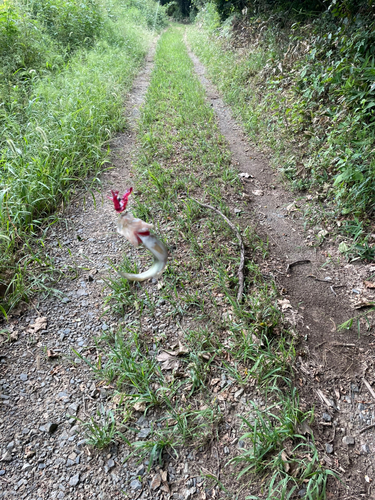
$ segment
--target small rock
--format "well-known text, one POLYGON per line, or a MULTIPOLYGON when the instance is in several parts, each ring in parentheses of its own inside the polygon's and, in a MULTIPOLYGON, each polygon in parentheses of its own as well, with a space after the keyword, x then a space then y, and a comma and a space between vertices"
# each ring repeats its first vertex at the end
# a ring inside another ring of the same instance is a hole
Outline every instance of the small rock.
POLYGON ((151 432, 151 429, 149 428, 144 428, 142 429, 141 429, 138 435, 139 438, 144 439, 148 437, 151 432))
POLYGON ((10 462, 12 460, 12 456, 10 452, 8 451, 6 451, 2 457, 1 460, 2 461, 6 462, 10 462))
POLYGON ((6 471, 4 470, 0 470, 0 476, 1 476, 5 475, 6 471))
POLYGON ((302 498, 306 495, 306 492, 307 490, 303 488, 304 489, 302 489, 298 491, 298 495, 301 499, 302 498))
POLYGON ((193 488, 187 489, 183 492, 183 496, 184 500, 190 500, 196 492, 196 487, 191 487, 193 488))
POLYGON ((24 373, 20 374, 20 379, 23 381, 27 381, 28 377, 28 375, 24 373))
POLYGON ((362 445, 361 444, 361 448, 360 450, 361 454, 368 454, 370 453, 370 449, 368 444, 366 443, 362 445))
POLYGON ((229 454, 230 452, 229 448, 225 446, 224 448, 224 452, 225 454, 229 454))
POLYGON ((325 443, 325 447, 326 453, 330 454, 333 453, 333 445, 329 443, 325 443))
POLYGON ((332 418, 328 413, 323 413, 322 418, 325 422, 331 422, 332 418))
POLYGON ((42 470, 43 469, 47 466, 43 463, 39 463, 38 465, 38 469, 42 470))
POLYGON ((71 477, 69 481, 69 485, 73 487, 77 486, 77 485, 79 482, 80 478, 80 474, 78 472, 77 474, 71 477))
POLYGON ((15 445, 14 441, 12 441, 9 443, 8 444, 6 448, 10 451, 14 449, 15 445))
POLYGON ((57 423, 53 423, 49 422, 50 423, 45 424, 44 428, 45 432, 52 434, 52 433, 57 429, 58 425, 57 423))
POLYGON ((350 445, 354 445, 355 443, 355 438, 352 436, 344 436, 342 440, 343 443, 348 446, 350 445))
POLYGON ((75 417, 76 416, 79 409, 79 404, 75 403, 72 403, 68 406, 67 411, 67 415, 73 417, 75 417))
POLYGON ((75 425, 70 429, 69 433, 70 435, 74 435, 79 433, 81 429, 79 425, 75 425))
POLYGON ((32 464, 26 463, 25 463, 22 468, 23 473, 24 472, 27 472, 31 470, 33 468, 32 464))
POLYGON ((146 470, 144 465, 142 464, 137 468, 136 472, 136 476, 143 476, 145 472, 145 470, 146 470))
POLYGON ((130 482, 130 486, 132 490, 138 490, 142 489, 142 485, 140 481, 135 479, 130 482))
POLYGON ((104 468, 107 473, 114 467, 115 467, 115 463, 113 459, 109 459, 106 464, 104 468))
POLYGON ((239 388, 239 390, 235 392, 234 397, 235 399, 239 399, 242 394, 243 394, 244 390, 242 387, 240 390, 239 388))

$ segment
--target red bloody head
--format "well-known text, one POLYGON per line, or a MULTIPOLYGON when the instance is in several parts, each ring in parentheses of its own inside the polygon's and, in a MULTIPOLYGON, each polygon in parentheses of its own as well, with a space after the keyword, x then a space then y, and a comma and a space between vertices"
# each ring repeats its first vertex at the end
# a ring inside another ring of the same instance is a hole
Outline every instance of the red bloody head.
POLYGON ((115 191, 111 190, 112 196, 113 197, 107 197, 113 201, 115 210, 119 213, 123 212, 126 208, 128 202, 128 198, 134 188, 130 187, 121 198, 119 195, 119 191, 115 191))

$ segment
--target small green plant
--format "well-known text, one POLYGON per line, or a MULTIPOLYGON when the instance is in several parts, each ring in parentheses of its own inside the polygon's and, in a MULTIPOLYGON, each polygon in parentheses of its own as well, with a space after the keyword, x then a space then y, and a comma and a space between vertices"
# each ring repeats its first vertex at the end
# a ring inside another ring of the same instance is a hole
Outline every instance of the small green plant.
POLYGON ((91 417, 89 421, 84 422, 79 420, 85 431, 86 439, 87 444, 88 444, 99 449, 103 449, 115 441, 116 435, 116 423, 114 413, 110 410, 105 410, 103 406, 97 412, 96 417, 91 417))

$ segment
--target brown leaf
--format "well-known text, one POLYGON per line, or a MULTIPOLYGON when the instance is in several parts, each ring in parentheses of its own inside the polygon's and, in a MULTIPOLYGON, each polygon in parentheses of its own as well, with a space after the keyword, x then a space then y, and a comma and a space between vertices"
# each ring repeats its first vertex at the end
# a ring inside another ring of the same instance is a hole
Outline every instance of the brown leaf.
POLYGON ((292 308, 292 306, 289 300, 287 299, 281 299, 277 301, 280 306, 281 306, 283 312, 284 311, 288 309, 288 308, 292 308))
POLYGON ((162 489, 160 490, 168 494, 170 493, 170 489, 168 483, 164 483, 161 487, 160 489, 162 489))
POLYGON ((59 357, 60 355, 60 354, 55 352, 52 350, 48 349, 47 352, 47 357, 50 359, 55 359, 59 357))
POLYGON ((19 336, 19 335, 17 331, 13 331, 15 332, 11 333, 9 338, 11 342, 17 341, 19 336))
POLYGON ((154 490, 160 487, 161 483, 161 478, 159 473, 157 473, 153 478, 150 485, 153 490, 154 490))
POLYGON ((288 473, 290 469, 290 466, 288 462, 288 457, 284 449, 281 453, 281 458, 283 462, 285 471, 286 472, 288 473))
POLYGON ((47 326, 47 318, 45 317, 38 317, 33 325, 30 325, 29 329, 26 331, 29 333, 34 334, 41 330, 45 329, 47 326))
POLYGON ((354 304, 354 308, 357 309, 363 308, 366 307, 371 307, 375 306, 375 302, 366 300, 367 299, 363 299, 358 302, 354 304))
POLYGON ((160 470, 160 473, 162 481, 165 482, 167 481, 167 477, 168 473, 169 472, 165 471, 160 470))
POLYGON ((218 395, 217 397, 219 401, 225 401, 227 400, 229 395, 228 392, 229 391, 224 391, 219 394, 218 395))
POLYGON ((166 351, 162 351, 157 357, 157 359, 161 364, 161 369, 164 370, 177 370, 179 366, 179 362, 176 358, 175 355, 177 354, 172 355, 166 351))
POLYGON ((375 289, 375 283, 367 281, 364 281, 364 286, 365 284, 366 288, 373 289, 375 289))
POLYGON ((220 381, 222 379, 218 378, 213 378, 210 383, 211 386, 217 385, 220 381))
POLYGON ((138 402, 134 404, 133 407, 135 411, 144 412, 146 409, 146 404, 143 402, 138 402))

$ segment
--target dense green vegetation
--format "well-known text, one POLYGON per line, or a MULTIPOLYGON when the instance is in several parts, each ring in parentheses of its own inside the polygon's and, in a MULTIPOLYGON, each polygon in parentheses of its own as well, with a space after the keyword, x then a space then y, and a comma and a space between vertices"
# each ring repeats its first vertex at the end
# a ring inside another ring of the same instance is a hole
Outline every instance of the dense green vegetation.
POLYGON ((33 0, 27 1, 8 0, 0 5, 0 255, 0 290, 5 295, 0 304, 3 313, 21 298, 27 298, 34 263, 42 267, 46 264, 35 246, 33 256, 28 237, 40 235, 40 227, 46 227, 46 220, 88 176, 100 170, 108 151, 102 146, 115 132, 125 125, 122 111, 123 97, 144 58, 151 36, 151 30, 165 26, 166 18, 163 10, 151 0, 130 0, 126 2, 86 0, 33 0))
POLYGON ((324 219, 329 227, 333 223, 341 234, 352 239, 352 244, 342 242, 341 249, 368 259, 374 258, 375 251, 372 246, 374 229, 372 221, 375 208, 375 162, 373 153, 375 145, 375 27, 373 19, 373 7, 366 2, 328 2, 315 11, 303 9, 304 3, 297 12, 293 2, 247 2, 248 8, 241 16, 234 14, 222 23, 214 4, 206 4, 198 14, 197 23, 201 29, 190 30, 189 39, 194 49, 207 66, 211 76, 244 124, 251 138, 262 147, 267 146, 272 152, 273 162, 285 175, 297 190, 310 190, 324 210, 309 210, 313 220, 324 219), (235 50, 239 46, 246 46, 245 50, 235 50))

